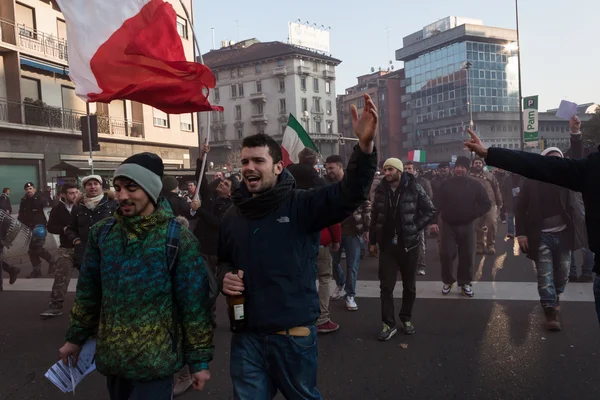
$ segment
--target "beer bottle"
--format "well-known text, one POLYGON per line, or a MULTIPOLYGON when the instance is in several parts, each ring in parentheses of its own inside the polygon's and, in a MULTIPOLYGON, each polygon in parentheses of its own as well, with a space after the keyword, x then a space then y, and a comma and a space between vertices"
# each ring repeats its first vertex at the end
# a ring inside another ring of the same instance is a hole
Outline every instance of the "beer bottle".
MULTIPOLYGON (((235 333, 240 332, 243 330, 246 324, 245 315, 245 298, 243 292, 242 294, 228 297, 228 311, 230 322, 230 330, 235 333)), ((232 272, 237 275, 237 271, 232 272)))

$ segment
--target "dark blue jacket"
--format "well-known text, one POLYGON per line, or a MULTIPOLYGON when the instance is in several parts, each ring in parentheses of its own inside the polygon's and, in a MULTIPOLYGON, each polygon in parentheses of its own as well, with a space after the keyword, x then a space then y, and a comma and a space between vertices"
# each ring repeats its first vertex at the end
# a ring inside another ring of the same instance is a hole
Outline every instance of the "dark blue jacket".
MULTIPOLYGON (((218 250, 219 260, 219 277, 221 284, 225 273, 235 270, 244 270, 245 302, 245 313, 248 331, 270 333, 289 328, 314 324, 320 314, 316 283, 317 273, 316 264, 321 230, 342 221, 366 200, 376 170, 377 156, 375 151, 369 155, 365 154, 356 146, 351 158, 344 178, 340 183, 309 190, 293 190, 280 204, 264 217, 256 218, 245 217, 235 205, 228 210, 221 225, 218 250)), ((278 181, 278 186, 284 180, 293 179, 288 171, 284 170, 278 181)), ((246 190, 242 183, 241 191, 246 190)))

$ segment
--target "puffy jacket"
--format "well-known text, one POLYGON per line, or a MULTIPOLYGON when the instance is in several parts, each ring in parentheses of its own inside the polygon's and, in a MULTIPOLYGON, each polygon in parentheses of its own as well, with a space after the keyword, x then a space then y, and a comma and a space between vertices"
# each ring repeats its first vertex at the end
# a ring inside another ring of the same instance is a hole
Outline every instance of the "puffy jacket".
POLYGON ((181 228, 176 261, 170 270, 166 262, 167 229, 169 221, 174 217, 165 199, 160 198, 157 208, 149 217, 123 217, 116 211, 115 222, 100 244, 100 235, 107 220, 94 225, 90 230, 85 261, 81 268, 77 286, 76 299, 71 312, 70 324, 66 337, 67 342, 81 345, 92 336, 97 335, 96 365, 100 373, 130 380, 146 381, 170 377, 187 363, 192 373, 207 369, 213 353, 208 280, 206 271, 197 240, 187 228, 181 228))
POLYGON ((471 176, 479 181, 483 186, 487 193, 488 197, 492 204, 498 206, 498 208, 502 208, 502 196, 499 183, 495 176, 491 173, 487 171, 483 171, 480 173, 470 173, 470 177, 471 176))
POLYGON ((73 221, 66 230, 66 237, 73 245, 76 240, 80 240, 79 244, 75 245, 74 258, 74 263, 76 267, 82 265, 84 253, 87 245, 90 228, 95 224, 104 219, 113 215, 118 206, 117 201, 109 199, 108 195, 105 194, 103 198, 94 209, 88 209, 83 202, 84 199, 78 204, 74 206, 72 211, 73 221))
POLYGON ((355 145, 344 179, 339 183, 308 190, 294 189, 295 181, 287 169, 279 176, 276 186, 259 196, 251 196, 243 184, 233 195, 234 204, 226 213, 220 229, 218 254, 219 258, 219 280, 221 284, 226 273, 239 269, 244 270, 245 302, 245 313, 248 330, 267 333, 295 327, 315 324, 320 312, 319 302, 315 283, 317 272, 316 264, 321 230, 342 221, 367 199, 368 191, 376 169, 377 153, 365 154, 355 145))
POLYGON ((47 228, 48 232, 59 235, 60 239, 60 247, 70 249, 74 247, 73 241, 68 239, 65 229, 73 223, 73 216, 72 212, 75 208, 75 204, 70 212, 67 208, 64 202, 60 201, 57 205, 52 208, 48 221, 47 228))
POLYGON ((42 225, 46 226, 47 222, 43 209, 49 206, 48 200, 41 192, 37 192, 31 197, 26 196, 21 200, 18 218, 19 221, 30 228, 32 228, 38 225, 42 225))
MULTIPOLYGON (((402 174, 400 184, 397 190, 401 190, 398 209, 402 216, 402 227, 396 227, 397 232, 402 232, 402 238, 404 242, 404 246, 407 250, 419 245, 420 232, 433 220, 436 210, 431 200, 421 185, 418 185, 413 175, 407 174, 402 174)), ((385 248, 392 238, 386 235, 384 229, 387 222, 392 223, 392 212, 390 205, 390 199, 391 189, 389 183, 384 179, 377 188, 375 195, 375 199, 371 215, 370 234, 369 236, 371 245, 379 244, 381 248, 385 248)), ((396 224, 395 219, 393 223, 396 224)))

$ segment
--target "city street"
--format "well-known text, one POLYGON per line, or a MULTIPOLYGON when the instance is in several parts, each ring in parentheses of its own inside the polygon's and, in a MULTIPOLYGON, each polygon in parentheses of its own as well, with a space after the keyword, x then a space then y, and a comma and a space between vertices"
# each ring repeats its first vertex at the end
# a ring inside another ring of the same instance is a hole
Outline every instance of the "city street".
MULTIPOLYGON (((456 288, 449 296, 442 298, 436 239, 429 239, 427 275, 417 281, 418 296, 413 321, 418 333, 410 338, 399 334, 387 342, 377 342, 376 337, 381 328, 376 259, 368 257, 361 262, 357 294, 358 312, 346 311, 343 300, 331 301, 332 319, 342 326, 338 332, 319 337, 320 358, 319 385, 323 398, 332 400, 411 399, 597 399, 600 388, 597 373, 600 345, 591 283, 570 283, 561 299, 563 331, 559 333, 546 332, 541 326, 543 315, 538 299, 533 264, 517 251, 513 241, 505 241, 506 225, 499 225, 497 256, 479 256, 474 286, 475 296, 472 300, 461 296, 456 288)), ((46 370, 56 361, 68 320, 67 314, 51 320, 41 320, 39 314, 47 306, 52 280, 45 277, 34 281, 23 278, 30 271, 24 268, 18 281, 10 287, 4 274, 4 292, 0 294, 0 400, 40 399, 49 400, 72 398, 73 394, 63 394, 44 377, 46 370)), ((215 332, 215 358, 211 366, 212 378, 204 393, 187 392, 181 399, 233 399, 229 375, 229 330, 224 301, 219 298, 218 327, 215 332)), ((89 400, 106 399, 105 379, 95 371, 76 390, 75 396, 89 400)), ((75 294, 70 292, 66 306, 71 306, 75 294)), ((401 282, 397 283, 396 298, 401 297, 401 282)))

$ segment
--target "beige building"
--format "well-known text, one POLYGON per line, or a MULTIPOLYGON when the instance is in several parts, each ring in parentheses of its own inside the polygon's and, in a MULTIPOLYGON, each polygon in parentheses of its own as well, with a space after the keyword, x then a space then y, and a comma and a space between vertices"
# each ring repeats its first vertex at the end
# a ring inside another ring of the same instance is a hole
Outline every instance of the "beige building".
MULTIPOLYGON (((293 114, 309 134, 324 157, 339 152, 339 138, 336 108, 335 69, 341 61, 322 54, 280 42, 260 42, 256 38, 237 43, 224 43, 221 49, 212 51, 204 55, 204 61, 211 69, 217 78, 217 86, 210 94, 211 103, 225 107, 223 113, 213 112, 211 118, 211 159, 217 167, 227 162, 231 155, 239 150, 244 137, 262 132, 281 140, 286 126, 289 114, 293 114)), ((208 119, 202 114, 200 124, 205 127, 208 119)))
MULTIPOLYGON (((65 20, 54 0, 0 0, 0 186, 13 188, 13 201, 18 202, 24 183, 30 180, 40 187, 64 181, 58 177, 79 177, 89 173, 89 154, 82 151, 80 117, 86 114, 86 103, 75 96, 74 84, 68 78, 68 43, 65 20)), ((89 112, 99 116, 99 138, 101 150, 94 153, 94 167, 96 172, 109 178, 116 166, 127 157, 135 153, 145 151, 155 152, 163 158, 167 169, 175 170, 189 167, 189 150, 198 146, 197 119, 195 115, 169 115, 140 103, 129 101, 115 101, 109 104, 89 104, 89 112)), ((194 50, 191 27, 178 0, 170 0, 178 14, 177 27, 183 41, 187 60, 194 61, 194 50)), ((184 0, 189 11, 192 12, 192 0, 184 0)))

